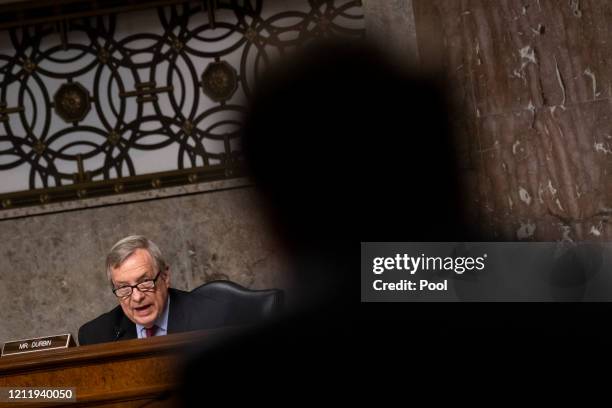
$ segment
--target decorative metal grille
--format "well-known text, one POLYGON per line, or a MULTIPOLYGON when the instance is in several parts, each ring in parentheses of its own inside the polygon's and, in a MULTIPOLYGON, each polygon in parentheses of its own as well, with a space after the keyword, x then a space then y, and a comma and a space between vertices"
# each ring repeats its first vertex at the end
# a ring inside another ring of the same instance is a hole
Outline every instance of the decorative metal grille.
POLYGON ((241 1, 218 2, 213 14, 199 3, 186 2, 143 11, 86 17, 11 29, 0 33, 0 208, 9 208, 178 185, 241 176, 240 147, 237 142, 241 113, 259 76, 274 59, 318 36, 364 36, 360 1, 318 0, 281 2, 241 1))

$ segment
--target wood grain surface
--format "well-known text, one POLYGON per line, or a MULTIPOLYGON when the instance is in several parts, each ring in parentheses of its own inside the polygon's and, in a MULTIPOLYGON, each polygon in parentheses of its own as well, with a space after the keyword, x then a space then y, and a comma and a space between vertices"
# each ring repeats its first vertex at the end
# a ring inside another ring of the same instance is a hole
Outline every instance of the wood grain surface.
MULTIPOLYGON (((3 357, 0 361, 0 387, 76 387, 77 401, 68 406, 106 406, 110 407, 155 406, 174 406, 177 397, 174 393, 181 369, 182 363, 186 357, 185 351, 192 345, 213 344, 236 332, 236 328, 185 333, 141 339, 130 340, 57 350, 51 350, 21 355, 3 357)), ((47 405, 32 403, 18 403, 20 407, 47 405)), ((48 402, 48 406, 59 406, 48 402)), ((9 404, 5 406, 16 406, 16 403, 9 404)))

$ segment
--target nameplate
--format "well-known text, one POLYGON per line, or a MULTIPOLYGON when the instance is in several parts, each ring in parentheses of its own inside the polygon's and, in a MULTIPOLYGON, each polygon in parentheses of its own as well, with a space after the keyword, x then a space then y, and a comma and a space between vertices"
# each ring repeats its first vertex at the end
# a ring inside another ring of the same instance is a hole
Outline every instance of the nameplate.
POLYGON ((75 346, 75 342, 71 334, 63 334, 51 336, 28 339, 18 340, 7 342, 3 345, 1 356, 22 354, 46 350, 65 348, 75 346))

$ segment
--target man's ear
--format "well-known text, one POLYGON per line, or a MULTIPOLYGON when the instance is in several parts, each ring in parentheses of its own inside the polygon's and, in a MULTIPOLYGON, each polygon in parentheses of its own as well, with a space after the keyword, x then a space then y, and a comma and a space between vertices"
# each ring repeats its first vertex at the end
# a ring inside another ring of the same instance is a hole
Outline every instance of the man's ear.
POLYGON ((166 266, 166 268, 163 274, 162 273, 162 278, 168 287, 170 286, 170 270, 169 266, 166 266))

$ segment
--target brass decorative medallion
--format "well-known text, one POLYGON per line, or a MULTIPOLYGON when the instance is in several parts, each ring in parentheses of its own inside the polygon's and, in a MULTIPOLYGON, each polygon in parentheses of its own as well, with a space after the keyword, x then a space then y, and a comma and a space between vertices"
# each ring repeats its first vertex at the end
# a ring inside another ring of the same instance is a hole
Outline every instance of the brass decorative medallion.
POLYGON ((184 47, 184 43, 179 39, 175 37, 173 37, 172 40, 172 47, 175 51, 180 52, 184 47))
POLYGON ((257 41, 258 35, 256 31, 251 28, 249 28, 245 33, 245 38, 252 43, 254 43, 257 41))
POLYGON ((42 141, 38 140, 33 146, 33 150, 35 151, 37 155, 42 155, 44 152, 46 148, 46 146, 42 141))
POLYGON ((236 71, 231 65, 224 61, 216 61, 208 64, 202 75, 201 82, 204 93, 215 102, 223 102, 231 98, 238 86, 238 75, 236 71))
POLYGON ((190 121, 185 121, 182 127, 182 129, 185 133, 185 134, 189 136, 192 135, 194 128, 194 126, 192 122, 190 121))
POLYGON ((107 139, 110 144, 114 146, 118 144, 121 138, 119 134, 115 131, 111 131, 107 136, 107 139))
POLYGON ((109 52, 106 48, 102 48, 99 52, 98 55, 98 59, 102 64, 106 64, 109 62, 110 58, 111 57, 109 52))
POLYGON ((35 63, 34 63, 29 59, 25 59, 23 62, 23 66, 25 71, 30 74, 34 72, 37 66, 35 63))
POLYGON ((78 82, 71 83, 62 84, 55 94, 54 97, 54 107, 57 114, 65 121, 69 123, 82 121, 90 110, 90 101, 88 91, 78 82))

